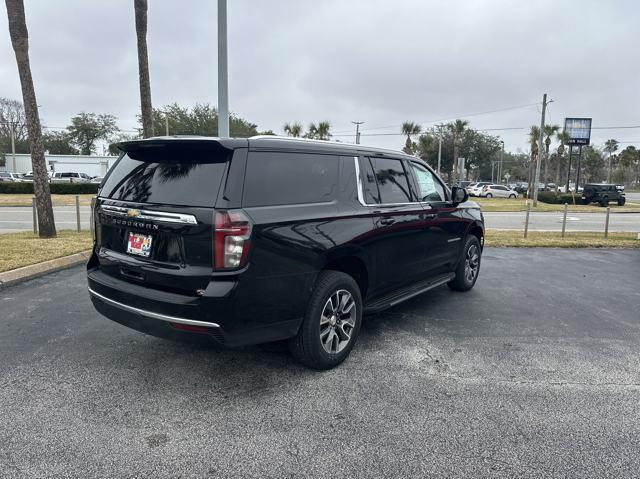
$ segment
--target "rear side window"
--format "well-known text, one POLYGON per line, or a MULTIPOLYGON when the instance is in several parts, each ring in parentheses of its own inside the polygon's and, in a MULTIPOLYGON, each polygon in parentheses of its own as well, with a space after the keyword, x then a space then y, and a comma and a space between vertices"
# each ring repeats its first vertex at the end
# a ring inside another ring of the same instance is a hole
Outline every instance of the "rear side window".
POLYGON ((117 162, 109 173, 100 191, 100 197, 135 202, 206 207, 210 207, 214 205, 230 153, 226 150, 216 150, 199 145, 155 145, 151 147, 141 148, 126 154, 117 162))
POLYGON ((377 184, 380 202, 384 204, 399 203, 407 203, 412 201, 407 176, 403 167, 401 160, 384 158, 371 157, 370 160, 377 184))
POLYGON ((339 164, 339 157, 331 155, 279 152, 252 152, 249 156, 245 178, 243 198, 243 206, 248 207, 328 202, 333 200, 337 192, 339 164))

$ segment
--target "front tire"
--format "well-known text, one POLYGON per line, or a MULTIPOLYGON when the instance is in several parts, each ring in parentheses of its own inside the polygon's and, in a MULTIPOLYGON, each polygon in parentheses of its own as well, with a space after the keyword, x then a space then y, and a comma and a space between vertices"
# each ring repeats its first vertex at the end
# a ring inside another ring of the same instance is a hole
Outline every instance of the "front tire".
POLYGON ((480 242, 476 236, 471 234, 467 236, 464 247, 462 251, 462 256, 455 271, 455 278, 447 284, 452 289, 458 291, 467 291, 473 288, 478 277, 481 260, 481 249, 480 242))
POLYGON ((331 369, 344 361, 349 354, 355 343, 361 326, 363 309, 360 289, 352 277, 342 272, 327 270, 320 273, 314 290, 308 305, 305 317, 297 335, 289 341, 289 348, 294 358, 299 362, 310 368, 321 370, 331 369))
POLYGON ((484 196, 487 198, 492 198, 493 195, 490 193, 488 193, 484 196))
POLYGON ((512 194, 509 196, 509 199, 516 199, 516 195, 512 194))
POLYGON ((626 199, 624 198, 619 198, 617 204, 618 202, 618 206, 624 206, 624 205, 626 201, 626 199))
POLYGON ((608 199, 608 197, 604 197, 601 201, 600 203, 601 207, 607 207, 609 202, 608 199))

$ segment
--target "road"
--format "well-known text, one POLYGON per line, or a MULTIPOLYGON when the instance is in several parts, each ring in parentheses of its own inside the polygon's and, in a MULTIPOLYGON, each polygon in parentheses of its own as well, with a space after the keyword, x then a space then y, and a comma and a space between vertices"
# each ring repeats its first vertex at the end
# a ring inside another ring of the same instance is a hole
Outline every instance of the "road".
POLYGON ((81 267, 57 273, 0 292, 0 469, 2 477, 144 477, 155 478, 248 477, 529 477, 632 478, 640 471, 640 329, 638 276, 640 253, 629 250, 486 249, 478 284, 470 293, 454 293, 442 287, 381 314, 365 318, 360 338, 350 358, 336 370, 319 373, 299 367, 280 346, 253 347, 238 351, 221 351, 144 336, 101 317, 91 308, 81 267))
MULTIPOLYGON (((606 215, 604 211, 600 213, 567 213, 567 231, 604 231, 606 215)), ((526 212, 488 212, 484 214, 486 227, 490 229, 524 229, 526 212)), ((562 231, 563 212, 537 212, 530 214, 529 230, 552 231, 562 231)), ((640 232, 640 213, 610 213, 609 231, 640 232)))
MULTIPOLYGON (((32 209, 27 207, 0 207, 0 232, 28 231, 32 230, 32 209)), ((568 215, 567 231, 603 231, 604 227, 605 217, 604 213, 572 213, 568 215)), ((485 213, 486 227, 492 229, 523 229, 525 213, 521 212, 501 213, 489 212, 485 213)), ((610 217, 610 231, 621 231, 640 232, 640 213, 612 213, 610 217)), ((531 213, 529 230, 551 230, 560 231, 562 222, 562 213, 531 213)), ((53 208, 58 229, 74 229, 76 225, 76 216, 75 207, 71 206, 53 208)), ((80 207, 82 228, 89 229, 89 207, 80 207)))

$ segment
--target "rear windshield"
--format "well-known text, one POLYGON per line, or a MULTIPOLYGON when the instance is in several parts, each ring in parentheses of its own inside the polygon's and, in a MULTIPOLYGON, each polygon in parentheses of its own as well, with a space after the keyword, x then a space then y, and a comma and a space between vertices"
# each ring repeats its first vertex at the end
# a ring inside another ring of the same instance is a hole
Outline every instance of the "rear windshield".
POLYGON ((162 145, 143 149, 126 153, 114 166, 106 178, 100 190, 100 197, 118 200, 147 203, 210 207, 214 205, 228 158, 230 154, 227 150, 214 150, 200 146, 166 146, 162 145))

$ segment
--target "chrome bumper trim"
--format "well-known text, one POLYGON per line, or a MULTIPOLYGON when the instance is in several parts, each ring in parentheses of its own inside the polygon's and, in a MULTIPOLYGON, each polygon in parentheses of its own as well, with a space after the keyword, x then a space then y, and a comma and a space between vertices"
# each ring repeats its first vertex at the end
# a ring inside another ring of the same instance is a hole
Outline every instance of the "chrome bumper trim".
POLYGON ((88 287, 88 290, 90 294, 106 302, 115 307, 150 318, 164 321, 174 323, 214 328, 220 328, 219 324, 200 321, 166 315, 145 310, 124 304, 106 297, 100 294, 88 287))

